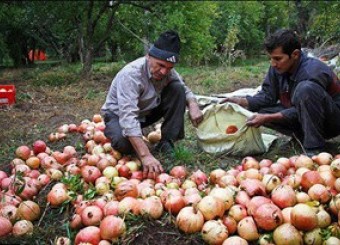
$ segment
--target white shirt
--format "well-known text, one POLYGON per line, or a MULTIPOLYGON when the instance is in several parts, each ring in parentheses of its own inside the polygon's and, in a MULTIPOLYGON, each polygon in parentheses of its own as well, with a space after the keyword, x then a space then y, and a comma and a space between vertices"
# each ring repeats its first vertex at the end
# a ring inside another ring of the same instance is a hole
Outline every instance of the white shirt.
POLYGON ((160 96, 162 89, 172 82, 178 81, 184 85, 187 100, 195 97, 192 92, 185 84, 183 80, 177 72, 173 68, 170 72, 167 77, 160 81, 153 81, 148 65, 146 57, 142 57, 128 64, 121 70, 117 74, 113 80, 106 98, 106 101, 102 107, 102 111, 104 114, 107 112, 113 113, 119 117, 119 121, 122 131, 123 136, 142 136, 142 132, 140 122, 144 120, 146 115, 160 104, 160 96))

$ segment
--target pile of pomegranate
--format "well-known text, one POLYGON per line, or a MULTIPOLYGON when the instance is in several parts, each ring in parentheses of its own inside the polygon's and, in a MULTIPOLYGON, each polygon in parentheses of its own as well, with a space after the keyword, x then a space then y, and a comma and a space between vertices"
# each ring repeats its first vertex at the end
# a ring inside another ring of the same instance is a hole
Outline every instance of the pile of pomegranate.
MULTIPOLYGON (((73 244, 98 244, 103 245, 118 241, 128 230, 124 218, 127 214, 146 216, 152 219, 159 219, 166 211, 176 217, 176 226, 184 233, 199 233, 207 244, 235 245, 252 243, 285 245, 290 244, 310 244, 317 245, 340 244, 340 193, 340 154, 335 156, 324 152, 310 158, 304 155, 281 157, 274 161, 267 159, 257 160, 250 156, 243 158, 238 166, 228 169, 217 168, 209 173, 205 173, 198 169, 192 172, 188 171, 185 166, 175 166, 167 173, 163 173, 152 179, 143 179, 141 162, 137 159, 122 155, 113 148, 104 134, 105 124, 98 113, 91 120, 83 120, 79 125, 65 124, 59 127, 56 133, 51 133, 48 138, 50 142, 64 139, 71 133, 82 133, 86 153, 81 154, 72 146, 65 146, 63 151, 53 151, 43 140, 36 140, 32 146, 21 145, 15 150, 15 157, 11 162, 11 172, 0 171, 0 188, 1 192, 0 215, 0 238, 10 234, 17 236, 32 234, 34 230, 33 223, 42 218, 42 211, 38 204, 34 201, 40 190, 48 185, 53 185, 47 196, 48 207, 55 208, 70 205, 74 211, 70 223, 70 228, 78 231, 73 244)), ((69 237, 57 237, 54 244, 72 244, 69 237)))

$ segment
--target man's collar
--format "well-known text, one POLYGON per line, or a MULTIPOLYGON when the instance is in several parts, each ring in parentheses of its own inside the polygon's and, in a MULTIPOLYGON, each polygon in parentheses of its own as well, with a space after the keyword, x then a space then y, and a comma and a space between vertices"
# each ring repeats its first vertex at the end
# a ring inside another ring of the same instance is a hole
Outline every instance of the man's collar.
POLYGON ((148 79, 149 80, 153 79, 152 78, 152 77, 149 66, 147 57, 145 55, 145 67, 148 79))
POLYGON ((299 70, 301 66, 301 64, 306 57, 306 56, 301 50, 299 60, 295 70, 293 74, 291 76, 290 74, 290 79, 294 81, 296 81, 296 77, 299 70))

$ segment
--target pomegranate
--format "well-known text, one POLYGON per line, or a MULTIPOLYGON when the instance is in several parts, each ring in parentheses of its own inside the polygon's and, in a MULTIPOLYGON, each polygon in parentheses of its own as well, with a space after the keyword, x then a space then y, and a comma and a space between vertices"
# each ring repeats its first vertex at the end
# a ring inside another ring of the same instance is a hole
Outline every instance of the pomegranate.
POLYGON ((291 162, 289 159, 290 158, 281 157, 277 159, 276 163, 277 163, 284 166, 287 170, 291 167, 292 167, 291 162))
POLYGON ((254 179, 246 179, 240 182, 240 189, 245 190, 250 197, 258 195, 266 196, 265 186, 264 185, 260 180, 254 179))
POLYGON ((24 145, 21 145, 23 146, 19 146, 16 150, 15 153, 17 157, 23 160, 27 160, 31 155, 31 150, 28 146, 24 145))
POLYGON ((4 217, 11 221, 13 223, 15 222, 18 217, 17 212, 17 207, 11 204, 6 204, 0 208, 0 216, 4 217))
POLYGON ((239 191, 236 195, 235 199, 235 203, 240 204, 244 206, 247 206, 248 202, 249 204, 250 199, 251 199, 247 193, 247 192, 240 190, 242 191, 239 191))
POLYGON ((33 228, 34 230, 33 223, 31 221, 25 220, 21 220, 17 222, 16 222, 13 227, 13 231, 12 232, 14 236, 32 235, 33 233, 33 228))
POLYGON ((100 171, 97 167, 93 166, 88 166, 88 165, 81 168, 81 174, 84 179, 87 183, 92 183, 94 184, 96 179, 100 177, 101 176, 101 172, 100 171))
POLYGON ((234 204, 229 210, 228 215, 236 220, 236 222, 238 222, 247 216, 247 211, 245 207, 245 206, 238 204, 234 204))
POLYGON ((216 185, 217 183, 220 187, 224 187, 223 188, 231 185, 236 186, 238 182, 237 181, 235 177, 235 176, 227 174, 217 179, 217 182, 216 185))
POLYGON ((286 176, 287 172, 287 168, 282 164, 277 163, 273 163, 270 167, 270 173, 279 177, 282 178, 285 176, 286 176))
POLYGON ((38 157, 32 156, 30 157, 26 160, 26 165, 30 167, 32 169, 38 169, 40 166, 40 159, 38 157))
POLYGON ((133 213, 134 215, 138 215, 140 212, 140 204, 138 200, 136 198, 127 196, 128 197, 125 197, 119 202, 118 207, 118 213, 121 215, 129 213, 133 213))
POLYGON ((320 184, 315 184, 309 188, 308 193, 308 194, 312 200, 317 201, 318 201, 321 203, 326 203, 331 199, 331 195, 327 188, 324 185, 320 184))
POLYGON ((33 145, 33 152, 36 156, 37 155, 40 153, 45 152, 47 146, 45 142, 42 140, 38 140, 34 142, 33 145))
POLYGON ((323 152, 319 153, 319 154, 312 157, 312 160, 318 164, 319 165, 330 165, 330 163, 331 163, 333 159, 332 155, 326 152, 323 152))
POLYGON ((258 227, 267 231, 270 231, 275 229, 275 228, 283 223, 283 218, 281 210, 274 204, 270 203, 266 203, 257 208, 254 214, 254 218, 256 223, 258 227))
POLYGON ((237 231, 240 237, 248 241, 254 241, 258 239, 259 237, 259 235, 257 227, 254 220, 251 216, 247 216, 238 222, 237 231))
POLYGON ((335 177, 338 177, 336 178, 340 177, 340 158, 336 159, 331 162, 330 168, 331 166, 331 171, 335 177))
POLYGON ((273 233, 273 239, 276 245, 285 245, 289 244, 294 245, 299 245, 303 244, 303 240, 301 235, 299 231, 292 225, 288 223, 284 223, 275 229, 273 233))
POLYGON ((328 227, 331 223, 331 217, 329 213, 322 207, 324 206, 319 206, 319 209, 317 211, 316 216, 317 214, 318 226, 320 228, 324 228, 328 227))
POLYGON ((32 201, 28 200, 27 201, 23 201, 19 206, 17 212, 18 210, 18 216, 22 219, 29 220, 27 221, 32 221, 37 220, 40 216, 40 208, 38 204, 32 201))
POLYGON ((201 231, 204 223, 204 219, 203 215, 200 211, 193 207, 183 207, 185 208, 181 209, 177 216, 176 221, 176 223, 179 229, 186 233, 193 233, 201 231))
POLYGON ((67 237, 56 237, 55 242, 54 240, 54 245, 71 245, 71 240, 67 237))
POLYGON ((271 199, 273 202, 275 204, 280 208, 282 209, 287 207, 291 207, 295 205, 297 202, 295 192, 291 186, 287 185, 280 185, 274 189, 271 194, 271 199))
POLYGON ((163 206, 161 201, 159 197, 155 196, 150 196, 143 200, 141 203, 140 211, 142 215, 146 215, 154 219, 156 219, 160 218, 163 212, 163 206))
POLYGON ((237 223, 235 219, 230 216, 226 215, 225 215, 222 220, 222 222, 227 228, 229 236, 230 234, 234 234, 236 232, 237 228, 237 223))
POLYGON ((205 173, 204 173, 200 170, 196 170, 198 171, 193 172, 190 178, 190 179, 196 183, 196 185, 206 184, 208 183, 208 179, 205 173))
POLYGON ((218 180, 222 177, 226 175, 226 171, 222 169, 219 168, 219 169, 212 170, 210 173, 209 178, 211 184, 217 184, 218 180))
POLYGON ((257 169, 261 168, 259 166, 259 162, 254 158, 250 156, 249 156, 242 158, 241 165, 243 170, 246 170, 252 168, 257 169))
POLYGON ((101 238, 101 229, 95 226, 89 226, 80 230, 77 234, 75 238, 75 245, 78 245, 82 243, 97 244, 100 242, 101 238))
POLYGON ((281 181, 279 177, 275 175, 271 174, 267 174, 263 176, 262 182, 265 186, 266 192, 269 193, 276 187, 281 184, 281 181))
POLYGON ((195 194, 185 195, 184 197, 185 205, 188 206, 194 206, 198 204, 202 199, 201 195, 197 193, 193 193, 195 194))
POLYGON ((187 171, 185 167, 183 166, 174 166, 170 171, 170 175, 175 178, 184 179, 185 179, 187 175, 187 171))
POLYGON ((211 220, 217 217, 222 218, 225 211, 224 207, 224 203, 218 199, 212 196, 206 196, 202 198, 202 200, 198 203, 197 207, 199 211, 201 211, 206 221, 207 220, 211 220))
POLYGON ((62 205, 62 204, 70 199, 66 190, 62 188, 55 188, 50 191, 47 196, 47 200, 53 208, 54 207, 58 207, 62 205))
POLYGON ((0 237, 6 236, 7 235, 12 232, 13 227, 11 222, 7 219, 3 217, 0 216, 0 237))
POLYGON ((103 218, 103 211, 97 206, 88 206, 86 207, 85 207, 81 214, 82 223, 86 226, 98 226, 103 218))
POLYGON ((126 232, 126 226, 124 220, 118 217, 111 215, 109 215, 104 218, 100 224, 100 234, 101 238, 107 240, 111 241, 115 241, 126 232))
POLYGON ((248 245, 248 244, 247 240, 244 239, 238 236, 232 236, 228 238, 223 242, 223 244, 221 245, 248 245))
POLYGON ((262 159, 259 163, 259 165, 260 169, 264 167, 271 167, 269 166, 273 163, 272 160, 268 159, 262 159))
POLYGON ((184 207, 185 207, 185 203, 184 198, 182 195, 177 195, 169 194, 166 198, 164 205, 164 208, 170 213, 175 215, 179 213, 180 210, 184 207))
POLYGON ((72 229, 79 229, 83 226, 81 216, 78 214, 74 214, 70 219, 70 223, 69 221, 70 227, 72 229))
POLYGON ((251 216, 255 213, 258 208, 259 207, 264 204, 273 202, 269 198, 261 196, 253 196, 250 201, 246 204, 247 210, 248 215, 251 216))
POLYGON ((233 195, 234 193, 229 190, 225 188, 215 187, 210 191, 209 195, 214 197, 217 199, 218 199, 223 202, 224 206, 224 210, 228 210, 234 203, 234 199, 233 195))
POLYGON ((202 232, 201 230, 203 240, 209 244, 222 244, 224 240, 228 237, 228 231, 221 221, 222 220, 210 220, 205 222, 202 228, 202 232))
POLYGON ((135 197, 135 199, 138 195, 138 191, 136 185, 130 181, 123 181, 117 185, 115 190, 114 193, 118 201, 120 201, 125 197, 129 196, 131 197, 135 197))
POLYGON ((321 174, 317 171, 310 171, 303 173, 301 177, 301 186, 304 191, 308 191, 308 190, 312 185, 317 184, 324 184, 324 182, 320 175, 321 174))
POLYGON ((314 164, 313 160, 309 157, 305 155, 302 155, 298 156, 298 157, 295 162, 295 168, 297 169, 303 167, 307 168, 311 170, 315 169, 314 168, 314 164))
POLYGON ((291 213, 291 224, 299 230, 305 231, 309 231, 317 227, 318 223, 316 212, 315 213, 314 209, 306 204, 298 203, 300 204, 295 205, 292 210, 291 213))
POLYGON ((237 126, 235 125, 229 125, 229 127, 228 125, 225 131, 225 132, 227 135, 230 134, 235 134, 238 130, 237 126))

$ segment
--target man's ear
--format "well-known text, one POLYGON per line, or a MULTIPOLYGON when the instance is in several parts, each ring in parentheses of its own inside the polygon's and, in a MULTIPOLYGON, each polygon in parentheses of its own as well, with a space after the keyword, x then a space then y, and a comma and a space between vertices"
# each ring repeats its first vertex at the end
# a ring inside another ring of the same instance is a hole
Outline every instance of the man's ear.
POLYGON ((297 59, 300 57, 301 53, 302 52, 298 49, 296 49, 292 52, 291 56, 292 58, 297 59))

